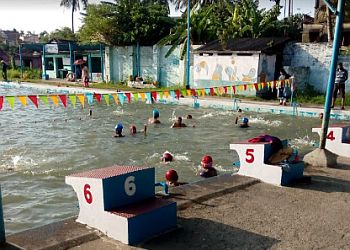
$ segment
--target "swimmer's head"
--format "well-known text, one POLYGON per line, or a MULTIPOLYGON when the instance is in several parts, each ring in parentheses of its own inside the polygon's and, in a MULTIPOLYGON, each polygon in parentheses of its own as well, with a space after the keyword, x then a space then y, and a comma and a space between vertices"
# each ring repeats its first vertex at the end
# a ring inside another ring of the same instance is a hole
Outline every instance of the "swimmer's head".
POLYGON ((201 163, 202 167, 205 168, 211 168, 213 164, 213 161, 211 156, 207 155, 206 155, 202 158, 201 163))
POLYGON ((180 123, 182 122, 182 117, 180 116, 178 117, 177 118, 177 122, 180 123))
POLYGON ((323 115, 324 117, 323 113, 320 113, 319 116, 320 119, 323 119, 323 115))
POLYGON ((130 128, 130 133, 132 134, 136 134, 137 132, 136 126, 135 125, 131 125, 130 128))
POLYGON ((115 127, 116 133, 121 134, 123 129, 123 127, 122 123, 118 123, 115 127))
POLYGON ((242 111, 243 110, 239 108, 238 111, 239 112, 241 113, 242 111))
POLYGON ((168 152, 164 152, 163 154, 162 161, 166 162, 170 162, 173 161, 173 156, 168 152))
POLYGON ((165 175, 166 180, 170 182, 173 182, 178 180, 178 175, 176 171, 172 169, 171 169, 167 171, 165 175))
POLYGON ((156 109, 154 109, 152 115, 154 119, 155 119, 159 118, 159 114, 160 115, 158 110, 156 109))
POLYGON ((242 117, 242 121, 241 119, 242 124, 248 124, 249 120, 248 118, 244 117, 243 119, 242 117))
POLYGON ((192 119, 192 115, 188 114, 187 117, 187 119, 192 119))

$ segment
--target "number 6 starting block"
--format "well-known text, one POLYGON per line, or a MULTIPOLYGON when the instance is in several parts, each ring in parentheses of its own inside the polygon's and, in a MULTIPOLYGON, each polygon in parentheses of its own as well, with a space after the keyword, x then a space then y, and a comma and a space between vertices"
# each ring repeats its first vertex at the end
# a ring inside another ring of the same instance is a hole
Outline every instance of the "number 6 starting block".
POLYGON ((155 197, 155 169, 130 166, 114 166, 109 168, 98 169, 66 176, 66 183, 72 186, 78 197, 80 210, 78 215, 77 222, 96 228, 108 236, 127 244, 134 244, 143 241, 170 230, 176 227, 177 222, 176 207, 176 203, 174 202, 155 197))
MULTIPOLYGON (((339 124, 337 125, 332 125, 332 126, 328 128, 328 133, 326 139, 326 149, 337 155, 345 157, 350 157, 350 124, 347 125, 343 124, 339 124)), ((317 132, 320 136, 323 128, 312 128, 312 132, 317 132)))
MULTIPOLYGON (((271 143, 267 142, 242 142, 238 143, 230 144, 230 149, 234 150, 238 153, 240 161, 240 166, 238 174, 255 178, 259 179, 264 182, 280 186, 287 185, 295 180, 303 177, 304 166, 304 162, 292 163, 277 165, 271 165, 266 163, 271 154, 271 143)), ((282 141, 283 145, 287 144, 287 140, 282 141)))

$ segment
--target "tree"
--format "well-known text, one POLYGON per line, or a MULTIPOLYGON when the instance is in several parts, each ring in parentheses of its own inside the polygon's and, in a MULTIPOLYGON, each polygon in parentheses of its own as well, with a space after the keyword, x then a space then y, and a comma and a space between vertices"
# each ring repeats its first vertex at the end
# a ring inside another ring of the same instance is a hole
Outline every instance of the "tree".
POLYGON ((80 1, 85 9, 86 8, 88 3, 88 0, 61 0, 60 6, 62 6, 66 8, 71 8, 72 10, 72 26, 71 30, 74 34, 74 12, 78 10, 80 10, 80 1))
POLYGON ((39 40, 41 43, 45 43, 49 42, 49 40, 53 39, 62 40, 66 40, 77 41, 77 37, 76 36, 71 30, 69 27, 64 27, 60 29, 57 29, 54 31, 50 33, 49 33, 46 31, 41 32, 39 35, 39 40))

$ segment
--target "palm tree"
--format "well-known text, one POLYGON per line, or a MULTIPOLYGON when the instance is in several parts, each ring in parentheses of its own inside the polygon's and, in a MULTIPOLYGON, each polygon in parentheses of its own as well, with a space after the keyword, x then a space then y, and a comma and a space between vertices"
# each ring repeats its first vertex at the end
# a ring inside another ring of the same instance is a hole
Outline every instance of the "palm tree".
POLYGON ((64 6, 66 8, 71 8, 72 10, 72 31, 74 34, 74 12, 78 10, 80 10, 80 1, 84 7, 85 9, 88 3, 88 0, 61 0, 60 6, 64 6))

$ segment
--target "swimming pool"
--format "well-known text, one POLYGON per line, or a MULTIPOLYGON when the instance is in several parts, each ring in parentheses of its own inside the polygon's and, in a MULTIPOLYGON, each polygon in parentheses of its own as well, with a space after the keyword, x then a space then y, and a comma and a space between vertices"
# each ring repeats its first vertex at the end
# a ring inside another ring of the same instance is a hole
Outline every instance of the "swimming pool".
MULTIPOLYGON (((250 129, 241 129, 234 123, 237 112, 200 108, 196 109, 186 106, 136 103, 117 107, 113 105, 108 107, 104 104, 92 106, 93 116, 89 117, 89 107, 84 109, 79 105, 75 108, 51 107, 41 106, 37 110, 32 104, 24 108, 18 102, 13 110, 6 106, 0 113, 0 179, 2 189, 6 232, 9 234, 63 219, 78 214, 76 195, 71 187, 65 184, 64 179, 66 175, 76 172, 115 165, 127 165, 152 166, 156 167, 157 181, 162 181, 165 173, 169 168, 174 168, 179 173, 180 181, 192 182, 201 179, 196 175, 203 155, 210 154, 214 160, 214 165, 220 173, 229 173, 236 170, 231 164, 239 159, 228 147, 231 142, 244 140, 266 132, 281 138, 293 138, 290 143, 299 148, 300 152, 304 153, 312 149, 312 144, 318 141, 317 135, 311 132, 311 128, 321 124, 320 119, 279 115, 252 113, 244 113, 250 120, 250 129), (140 133, 133 136, 129 134, 128 127, 134 123, 140 131, 151 115, 154 107, 160 111, 161 125, 149 125, 147 136, 140 133), (176 116, 186 117, 190 113, 194 118, 183 122, 188 125, 195 125, 195 128, 169 129, 176 116), (165 149, 175 154, 175 161, 169 164, 162 163, 160 159, 165 149), (114 127, 117 122, 123 122, 125 138, 114 138, 114 127)), ((0 95, 25 94, 33 94, 33 90, 19 89, 0 89, 0 95)))

